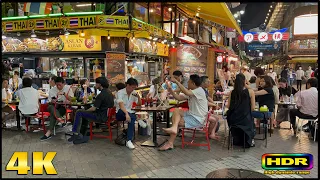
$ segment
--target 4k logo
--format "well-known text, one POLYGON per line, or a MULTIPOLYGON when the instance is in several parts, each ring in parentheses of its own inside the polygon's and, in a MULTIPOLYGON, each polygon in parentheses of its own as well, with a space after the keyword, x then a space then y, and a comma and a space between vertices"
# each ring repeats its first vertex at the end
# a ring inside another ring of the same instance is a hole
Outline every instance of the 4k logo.
MULTIPOLYGON (((33 152, 32 155, 32 174, 35 175, 42 175, 43 173, 43 169, 45 169, 46 173, 52 175, 57 175, 57 172, 55 168, 52 163, 53 160, 56 154, 56 152, 48 152, 44 158, 43 156, 43 152, 33 152)), ((31 168, 28 164, 28 152, 15 152, 12 156, 7 165, 6 168, 7 171, 17 171, 18 175, 27 175, 31 168)))

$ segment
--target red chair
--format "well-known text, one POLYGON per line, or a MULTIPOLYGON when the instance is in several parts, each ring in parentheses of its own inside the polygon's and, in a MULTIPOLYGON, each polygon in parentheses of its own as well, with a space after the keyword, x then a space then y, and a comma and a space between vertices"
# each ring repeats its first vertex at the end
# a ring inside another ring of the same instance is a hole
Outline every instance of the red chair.
POLYGON ((209 129, 208 125, 210 114, 211 113, 208 113, 205 125, 203 126, 205 127, 197 128, 183 128, 181 129, 182 135, 182 148, 184 148, 184 145, 198 146, 198 147, 202 146, 206 146, 208 147, 208 151, 210 151, 210 147, 209 134, 209 129), (194 143, 194 140, 196 131, 203 132, 204 132, 206 137, 207 143, 203 144, 199 143, 194 143), (192 141, 190 142, 186 142, 185 139, 185 131, 193 131, 192 141))
POLYGON ((112 140, 112 131, 110 123, 115 119, 116 112, 116 108, 114 106, 113 108, 109 108, 108 111, 108 120, 105 122, 108 128, 109 134, 108 136, 105 135, 93 134, 92 129, 93 131, 93 122, 90 122, 90 138, 92 141, 93 137, 97 137, 110 139, 111 142, 112 140))
POLYGON ((37 119, 41 120, 41 125, 39 123, 39 127, 40 126, 42 126, 44 133, 46 133, 45 124, 45 119, 48 119, 50 115, 50 113, 48 111, 48 104, 40 104, 39 111, 36 115, 23 115, 25 118, 26 128, 26 132, 29 132, 29 127, 30 119, 33 118, 39 118, 37 119))

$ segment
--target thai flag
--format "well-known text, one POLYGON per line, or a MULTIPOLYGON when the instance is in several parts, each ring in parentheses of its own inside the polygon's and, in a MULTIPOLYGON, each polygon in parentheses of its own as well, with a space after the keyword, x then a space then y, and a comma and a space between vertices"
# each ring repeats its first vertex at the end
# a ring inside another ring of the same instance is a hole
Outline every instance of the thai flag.
POLYGON ((70 26, 78 26, 78 18, 71 18, 70 21, 70 26))
POLYGON ((110 18, 107 18, 106 21, 107 24, 114 24, 114 19, 110 18))
POLYGON ((138 23, 138 29, 141 30, 142 28, 142 24, 140 23, 138 23))
POLYGON ((6 30, 13 30, 13 24, 11 23, 6 23, 6 30))
POLYGON ((39 20, 37 21, 36 22, 36 27, 39 28, 44 28, 44 21, 43 20, 39 20))

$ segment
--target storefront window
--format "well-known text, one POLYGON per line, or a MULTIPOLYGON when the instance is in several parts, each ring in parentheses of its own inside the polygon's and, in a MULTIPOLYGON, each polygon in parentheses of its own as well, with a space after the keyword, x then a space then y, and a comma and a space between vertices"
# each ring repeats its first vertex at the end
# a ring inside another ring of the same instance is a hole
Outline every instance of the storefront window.
POLYGON ((14 8, 13 3, 3 3, 1 4, 2 6, 2 17, 13 17, 14 15, 14 8))
POLYGON ((100 11, 104 12, 105 8, 105 3, 96 3, 95 7, 95 11, 100 11))
POLYGON ((161 14, 161 3, 150 3, 149 6, 149 12, 150 20, 150 24, 155 25, 157 27, 161 27, 161 23, 162 19, 161 14))
POLYGON ((291 43, 290 44, 290 49, 318 49, 318 40, 316 39, 308 39, 304 40, 296 40, 291 43))
POLYGON ((145 7, 147 7, 146 3, 134 3, 134 9, 133 11, 134 17, 145 22, 148 22, 148 9, 145 7))
POLYGON ((165 30, 165 31, 170 33, 175 34, 175 23, 167 23, 163 23, 163 30, 165 30), (172 24, 172 32, 170 31, 171 25, 172 24))
POLYGON ((92 2, 66 2, 68 3, 63 3, 63 11, 64 13, 73 12, 91 12, 92 10, 92 2))

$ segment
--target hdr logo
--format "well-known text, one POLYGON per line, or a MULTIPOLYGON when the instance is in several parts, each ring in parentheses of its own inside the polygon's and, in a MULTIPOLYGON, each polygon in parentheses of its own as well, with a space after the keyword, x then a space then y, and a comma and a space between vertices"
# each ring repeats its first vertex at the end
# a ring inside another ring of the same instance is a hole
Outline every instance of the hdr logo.
POLYGON ((262 157, 262 168, 266 170, 311 170, 313 167, 313 156, 310 154, 264 154, 262 157))

